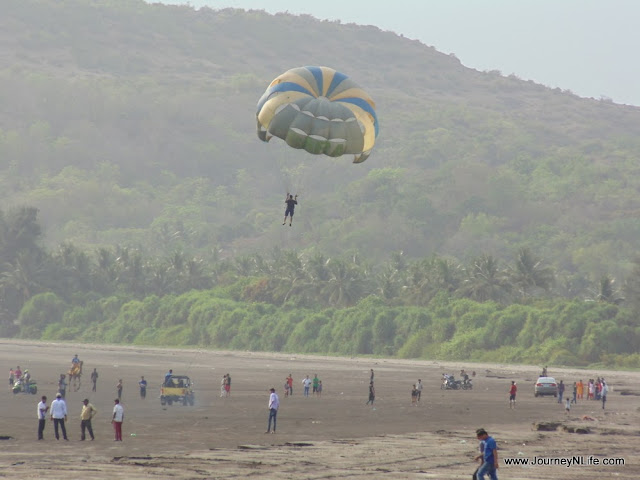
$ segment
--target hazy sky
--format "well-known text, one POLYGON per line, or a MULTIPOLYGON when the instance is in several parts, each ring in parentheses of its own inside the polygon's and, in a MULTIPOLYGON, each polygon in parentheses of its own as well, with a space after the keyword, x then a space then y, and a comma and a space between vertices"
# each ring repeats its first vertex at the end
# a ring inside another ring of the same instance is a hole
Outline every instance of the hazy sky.
POLYGON ((310 14, 317 18, 366 25, 374 25, 384 30, 390 30, 434 47, 444 53, 454 53, 465 66, 481 70, 499 70, 505 75, 514 74, 523 79, 568 90, 583 97, 610 98, 615 102, 640 106, 640 0, 320 0, 194 0, 188 1, 166 0, 162 3, 187 3, 195 7, 259 9, 272 13, 287 11, 293 14, 310 14))

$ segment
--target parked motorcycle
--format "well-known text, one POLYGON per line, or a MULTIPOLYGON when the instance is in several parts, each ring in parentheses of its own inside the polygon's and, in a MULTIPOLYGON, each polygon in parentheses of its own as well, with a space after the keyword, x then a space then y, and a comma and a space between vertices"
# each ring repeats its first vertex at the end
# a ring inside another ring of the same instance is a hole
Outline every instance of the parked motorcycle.
POLYGON ((444 379, 444 380, 441 388, 446 389, 452 389, 457 390, 461 388, 462 382, 459 380, 455 380, 454 376, 450 376, 444 379))
POLYGON ((20 380, 16 381, 13 386, 12 390, 14 394, 22 393, 26 393, 35 395, 37 392, 37 385, 34 379, 31 379, 28 386, 28 392, 24 383, 20 380))

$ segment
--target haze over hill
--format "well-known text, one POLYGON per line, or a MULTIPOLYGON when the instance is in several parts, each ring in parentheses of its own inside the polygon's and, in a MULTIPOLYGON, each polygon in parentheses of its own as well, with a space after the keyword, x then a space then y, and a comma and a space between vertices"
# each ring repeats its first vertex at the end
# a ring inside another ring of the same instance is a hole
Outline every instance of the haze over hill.
POLYGON ((0 82, 3 107, 0 137, 2 204, 37 206, 49 246, 68 240, 83 246, 123 244, 142 245, 154 252, 209 250, 214 244, 226 255, 269 250, 273 245, 338 253, 356 250, 370 258, 383 258, 400 249, 412 258, 438 253, 462 259, 486 252, 508 259, 518 247, 528 246, 562 271, 590 276, 626 274, 640 238, 637 162, 640 109, 587 99, 496 73, 482 73, 462 66, 457 59, 422 44, 376 28, 316 20, 310 16, 164 6, 124 0, 104 4, 75 0, 58 3, 32 0, 8 4, 0 21, 0 82), (350 165, 349 160, 310 156, 273 141, 268 146, 255 139, 255 103, 271 79, 289 67, 311 63, 328 65, 347 73, 370 92, 377 104, 381 132, 372 157, 361 166, 350 165), (294 188, 302 195, 296 229, 285 234, 279 229, 283 193, 294 188))
POLYGON ((605 2, 586 2, 582 0, 495 0, 478 2, 471 0, 426 1, 406 0, 373 3, 366 0, 307 2, 291 0, 190 0, 165 0, 161 3, 189 4, 195 7, 256 9, 274 13, 308 14, 318 18, 362 25, 373 25, 420 41, 442 52, 455 54, 465 66, 484 71, 496 70, 551 87, 569 90, 582 97, 609 98, 617 103, 640 105, 640 95, 636 82, 640 75, 637 63, 632 60, 636 55, 636 47, 640 42, 640 32, 636 27, 636 20, 640 14, 640 4, 633 0, 612 0, 605 2))

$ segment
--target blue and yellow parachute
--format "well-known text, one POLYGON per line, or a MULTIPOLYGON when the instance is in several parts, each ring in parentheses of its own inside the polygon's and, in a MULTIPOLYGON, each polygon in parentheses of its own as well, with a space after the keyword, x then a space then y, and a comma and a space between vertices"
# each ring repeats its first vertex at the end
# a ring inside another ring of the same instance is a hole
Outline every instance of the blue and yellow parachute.
POLYGON ((328 67, 316 66, 305 66, 291 69, 274 79, 258 102, 256 116, 258 137, 267 143, 273 135, 282 139, 293 148, 303 149, 312 154, 323 154, 333 157, 338 157, 344 154, 354 154, 354 163, 360 163, 367 159, 373 149, 378 132, 378 122, 375 110, 375 104, 369 95, 347 76, 328 67))

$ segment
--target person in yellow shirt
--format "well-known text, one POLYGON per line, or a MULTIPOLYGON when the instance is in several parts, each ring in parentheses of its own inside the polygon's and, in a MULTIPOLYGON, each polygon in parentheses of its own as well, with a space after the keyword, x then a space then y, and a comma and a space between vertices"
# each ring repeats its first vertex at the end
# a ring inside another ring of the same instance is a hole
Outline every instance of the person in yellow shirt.
POLYGON ((95 439, 93 431, 91 422, 97 411, 92 404, 90 404, 88 399, 84 399, 81 414, 81 440, 84 441, 86 437, 85 432, 87 429, 92 441, 95 439))

